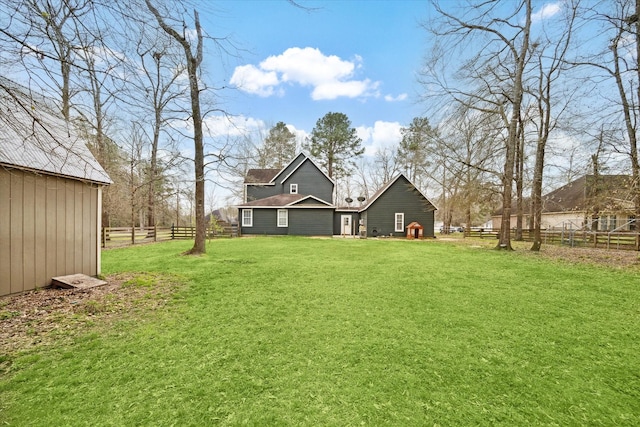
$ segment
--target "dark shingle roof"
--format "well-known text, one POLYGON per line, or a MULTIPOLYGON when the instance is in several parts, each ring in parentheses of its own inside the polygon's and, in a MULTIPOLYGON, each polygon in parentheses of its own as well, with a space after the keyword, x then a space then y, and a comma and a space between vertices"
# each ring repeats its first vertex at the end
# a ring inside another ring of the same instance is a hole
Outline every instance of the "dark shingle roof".
MULTIPOLYGON (((596 180, 596 175, 586 175, 542 196, 542 213, 565 212, 576 212, 600 210, 621 210, 630 209, 632 202, 631 177, 627 175, 599 175, 596 180)), ((531 199, 527 197, 524 201, 524 211, 529 212, 531 208, 531 199)), ((516 200, 512 204, 512 213, 516 213, 516 200)), ((501 207, 493 215, 501 215, 503 211, 501 207)))
POLYGON ((244 183, 261 183, 263 184, 270 183, 275 176, 280 172, 280 169, 249 169, 245 178, 244 183))
POLYGON ((305 202, 305 207, 310 204, 322 207, 334 207, 329 203, 310 195, 292 194, 280 194, 245 203, 237 206, 238 207, 292 207, 299 202, 305 202))
POLYGON ((624 204, 624 201, 632 200, 630 191, 631 185, 631 180, 629 176, 625 175, 599 175, 597 178, 593 175, 586 175, 543 196, 543 212, 552 212, 579 211, 590 210, 597 206, 604 208, 614 208, 614 205, 624 204))
POLYGON ((246 207, 253 207, 257 206, 264 207, 281 207, 300 200, 307 196, 297 194, 280 194, 261 199, 252 201, 239 206, 246 207))

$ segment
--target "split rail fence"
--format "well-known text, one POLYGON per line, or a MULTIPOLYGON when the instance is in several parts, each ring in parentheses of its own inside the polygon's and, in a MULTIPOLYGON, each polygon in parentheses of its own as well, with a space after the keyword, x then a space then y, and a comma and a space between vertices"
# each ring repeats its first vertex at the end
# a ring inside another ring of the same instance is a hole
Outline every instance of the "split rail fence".
MULTIPOLYGON (((636 240, 638 236, 638 232, 632 231, 618 231, 614 232, 600 231, 597 232, 584 230, 542 230, 542 242, 548 244, 565 245, 575 247, 591 247, 611 249, 632 250, 636 250, 636 240)), ((495 229, 485 229, 479 230, 473 229, 464 234, 465 236, 486 239, 498 239, 499 230, 495 229)), ((529 242, 533 242, 533 230, 522 230, 522 236, 523 240, 529 242)), ((512 229, 511 234, 512 241, 516 239, 516 232, 512 229)))
MULTIPOLYGON (((136 244, 182 239, 195 239, 195 227, 187 226, 172 226, 170 227, 134 227, 133 232, 131 227, 103 227, 101 240, 103 248, 113 247, 136 244)), ((224 225, 226 226, 210 227, 207 228, 207 239, 238 237, 238 227, 235 225, 224 225)))

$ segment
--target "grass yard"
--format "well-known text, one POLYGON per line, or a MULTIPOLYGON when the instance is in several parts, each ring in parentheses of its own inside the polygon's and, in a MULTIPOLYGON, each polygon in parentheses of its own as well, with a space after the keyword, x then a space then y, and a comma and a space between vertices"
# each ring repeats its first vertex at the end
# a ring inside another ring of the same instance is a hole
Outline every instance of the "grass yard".
POLYGON ((103 253, 103 273, 144 272, 166 274, 185 282, 169 304, 142 316, 131 315, 102 328, 99 324, 78 331, 71 341, 2 356, 11 363, 0 376, 0 423, 13 426, 238 425, 378 425, 420 426, 571 425, 640 426, 640 285, 638 270, 564 264, 539 257, 431 241, 284 238, 222 239, 209 243, 207 256, 182 257, 190 242, 174 242, 112 250, 103 253))

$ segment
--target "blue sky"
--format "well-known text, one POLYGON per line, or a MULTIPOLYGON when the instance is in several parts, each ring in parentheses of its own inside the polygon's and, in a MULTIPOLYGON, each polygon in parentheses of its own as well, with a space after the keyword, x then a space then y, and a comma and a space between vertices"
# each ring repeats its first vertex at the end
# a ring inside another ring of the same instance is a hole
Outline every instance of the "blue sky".
MULTIPOLYGON (((284 0, 266 1, 223 1, 202 3, 201 16, 202 25, 208 34, 215 37, 228 36, 237 48, 237 57, 222 57, 211 54, 205 67, 211 79, 234 88, 223 92, 224 107, 237 118, 233 120, 247 125, 248 130, 261 126, 267 129, 279 121, 285 122, 302 137, 311 132, 317 120, 329 112, 340 112, 347 115, 363 140, 369 154, 373 154, 377 147, 395 144, 399 139, 399 128, 407 125, 425 109, 415 101, 420 88, 415 79, 425 52, 426 31, 419 26, 428 16, 428 2, 421 1, 299 1, 310 10, 301 9, 284 0)), ((211 118, 208 125, 223 134, 223 129, 211 118)))

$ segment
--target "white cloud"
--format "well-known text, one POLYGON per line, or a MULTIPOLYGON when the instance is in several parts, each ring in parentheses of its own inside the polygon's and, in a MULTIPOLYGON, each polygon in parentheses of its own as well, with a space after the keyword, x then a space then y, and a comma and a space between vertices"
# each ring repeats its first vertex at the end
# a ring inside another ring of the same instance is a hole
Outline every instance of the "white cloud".
POLYGON ((283 54, 276 56, 271 56, 259 64, 261 69, 281 73, 283 81, 294 82, 304 85, 315 85, 323 83, 342 79, 351 76, 354 70, 355 66, 353 62, 345 61, 334 55, 326 56, 318 49, 307 47, 302 49, 295 47, 286 50, 283 54))
POLYGON ((292 133, 296 135, 297 146, 297 150, 301 149, 302 145, 310 135, 307 131, 300 129, 295 128, 295 126, 288 124, 286 126, 292 133))
POLYGON ((203 125, 205 134, 206 136, 215 138, 220 136, 229 137, 242 136, 265 128, 265 123, 261 120, 249 117, 241 116, 233 116, 216 115, 206 117, 203 125))
POLYGON ((342 96, 351 98, 355 98, 365 96, 377 96, 377 89, 380 82, 371 82, 368 78, 363 81, 333 81, 317 85, 312 93, 312 100, 331 100, 342 96))
POLYGON ((361 69, 362 58, 356 55, 353 61, 344 60, 334 55, 326 55, 316 48, 307 47, 303 48, 295 47, 288 49, 279 55, 270 56, 257 66, 251 65, 237 66, 231 79, 231 83, 236 85, 241 90, 262 96, 272 96, 279 85, 286 83, 312 87, 312 98, 316 100, 335 99, 339 97, 359 97, 378 96, 377 89, 380 82, 373 82, 369 79, 359 80, 354 78, 355 70, 361 69))
POLYGON ((402 125, 397 122, 376 121, 372 127, 367 127, 363 126, 356 128, 358 135, 363 141, 363 145, 365 148, 365 155, 370 156, 374 155, 383 148, 388 147, 393 147, 398 144, 402 137, 401 132, 402 125))
POLYGON ((555 15, 561 11, 561 6, 559 1, 554 3, 545 4, 540 11, 532 14, 531 18, 533 23, 535 23, 545 19, 547 19, 555 15))
POLYGON ((240 90, 263 97, 267 97, 274 94, 274 87, 280 83, 276 73, 262 70, 257 68, 252 64, 236 67, 230 81, 231 84, 237 86, 240 90))
POLYGON ((384 97, 385 101, 390 102, 395 102, 407 100, 408 96, 406 93, 401 93, 403 94, 400 94, 395 97, 389 94, 384 97))

